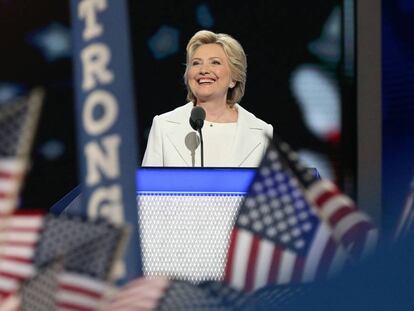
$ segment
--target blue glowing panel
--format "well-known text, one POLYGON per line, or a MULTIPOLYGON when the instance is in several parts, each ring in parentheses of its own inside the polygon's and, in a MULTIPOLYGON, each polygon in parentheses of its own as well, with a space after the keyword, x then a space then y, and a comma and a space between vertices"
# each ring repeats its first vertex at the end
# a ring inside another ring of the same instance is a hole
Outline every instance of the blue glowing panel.
POLYGON ((240 194, 246 193, 248 187, 253 179, 256 169, 252 168, 239 168, 235 169, 229 168, 168 168, 164 167, 156 168, 143 168, 137 169, 136 177, 137 193, 148 192, 167 192, 172 193, 176 192, 183 193, 217 193, 240 194))
MULTIPOLYGON (((183 194, 188 193, 215 193, 238 194, 246 194, 252 180, 256 172, 256 168, 194 168, 142 167, 137 170, 136 177, 137 193, 179 193, 183 194)), ((319 174, 316 169, 312 169, 315 175, 319 178, 319 174)))

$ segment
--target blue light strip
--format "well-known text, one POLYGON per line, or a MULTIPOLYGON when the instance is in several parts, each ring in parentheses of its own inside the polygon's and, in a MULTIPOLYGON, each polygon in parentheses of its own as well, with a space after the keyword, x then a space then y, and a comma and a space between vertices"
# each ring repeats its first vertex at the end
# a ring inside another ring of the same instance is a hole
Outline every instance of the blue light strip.
POLYGON ((216 194, 220 193, 231 194, 245 194, 256 172, 256 168, 169 168, 165 167, 153 168, 142 167, 137 170, 136 174, 137 194, 152 193, 167 193, 194 194, 216 194))

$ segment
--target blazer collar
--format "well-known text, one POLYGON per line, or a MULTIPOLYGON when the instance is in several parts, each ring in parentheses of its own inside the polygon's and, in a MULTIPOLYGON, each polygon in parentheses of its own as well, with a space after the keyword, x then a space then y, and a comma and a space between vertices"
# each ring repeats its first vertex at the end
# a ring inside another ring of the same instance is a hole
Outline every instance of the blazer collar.
MULTIPOLYGON (((236 103, 236 109, 238 109, 238 117, 236 135, 228 158, 229 160, 226 165, 230 167, 236 167, 243 166, 243 163, 248 159, 250 154, 263 143, 263 139, 260 139, 259 135, 263 135, 265 129, 263 123, 261 122, 252 114, 236 103)), ((195 132, 189 124, 189 119, 191 111, 194 106, 192 102, 190 102, 185 105, 178 108, 173 111, 167 116, 166 121, 171 124, 170 130, 166 133, 168 138, 173 145, 175 149, 187 166, 194 166, 190 150, 186 147, 185 140, 186 136, 190 133, 195 132)))

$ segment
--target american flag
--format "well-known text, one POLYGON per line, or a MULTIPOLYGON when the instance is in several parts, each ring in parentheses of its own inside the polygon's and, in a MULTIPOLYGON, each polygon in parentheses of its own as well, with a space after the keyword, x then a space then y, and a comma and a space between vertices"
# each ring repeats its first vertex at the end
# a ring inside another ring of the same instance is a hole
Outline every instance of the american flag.
POLYGON ((336 274, 348 262, 358 258, 375 244, 377 232, 370 220, 355 208, 351 200, 339 192, 331 182, 319 179, 314 172, 301 164, 296 154, 285 144, 270 144, 267 151, 238 213, 235 225, 231 233, 230 243, 225 271, 224 282, 234 288, 248 292, 256 290, 270 284, 295 284, 306 283, 321 279, 326 279, 336 274))
MULTIPOLYGON (((63 260, 63 269, 56 277, 57 283, 55 299, 57 310, 94 310, 99 306, 100 302, 108 287, 114 263, 122 254, 127 232, 124 227, 116 227, 104 221, 95 222, 85 221, 79 218, 45 215, 28 211, 19 211, 0 219, 0 305, 12 296, 21 296, 24 302, 24 292, 20 291, 24 282, 29 282, 43 270, 58 260, 63 260)), ((33 294, 33 290, 29 293, 33 294)))
POLYGON ((13 211, 17 206, 19 193, 28 162, 31 147, 41 108, 43 96, 43 91, 40 89, 34 89, 29 96, 21 97, 16 99, 11 102, 0 105, 0 216, 4 215, 13 211))
POLYGON ((26 162, 21 159, 15 158, 0 158, 0 216, 11 213, 15 209, 17 205, 19 192, 22 182, 22 178, 25 172, 26 162))
POLYGON ((35 268, 32 262, 35 251, 36 245, 40 238, 44 217, 43 212, 37 211, 20 211, 10 215, 0 217, 0 301, 5 300, 5 298, 16 293, 19 289, 21 283, 26 280, 34 276, 35 272, 35 268))

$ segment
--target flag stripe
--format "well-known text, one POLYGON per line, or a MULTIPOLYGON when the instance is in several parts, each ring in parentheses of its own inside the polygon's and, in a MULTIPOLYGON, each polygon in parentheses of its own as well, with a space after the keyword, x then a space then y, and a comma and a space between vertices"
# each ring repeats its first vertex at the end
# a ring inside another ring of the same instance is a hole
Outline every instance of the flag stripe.
POLYGON ((246 276, 245 284, 244 288, 247 292, 252 290, 254 287, 254 282, 256 271, 255 272, 256 266, 256 260, 258 255, 259 245, 259 240, 257 237, 253 237, 249 254, 246 276))
POLYGON ((20 186, 21 179, 0 179, 0 196, 1 198, 3 194, 4 196, 5 197, 9 197, 17 195, 17 192, 20 186))
POLYGON ((338 195, 340 195, 339 191, 336 189, 332 189, 331 191, 322 192, 319 196, 315 198, 315 203, 318 207, 322 206, 327 202, 330 200, 337 198, 338 195))
POLYGON ((327 243, 328 243, 329 237, 330 232, 326 224, 320 223, 317 229, 314 239, 307 255, 307 258, 304 269, 303 282, 309 282, 313 281, 316 275, 317 270, 319 263, 321 259, 327 243))
POLYGON ((37 232, 11 232, 0 235, 0 244, 1 242, 14 243, 22 243, 27 245, 28 244, 30 245, 37 242, 39 238, 39 233, 37 232))
POLYGON ((10 245, 6 247, 2 247, 0 244, 0 258, 7 258, 26 259, 24 260, 32 259, 34 254, 34 249, 33 247, 29 247, 25 245, 24 246, 10 245))
POLYGON ((29 277, 33 275, 34 273, 34 268, 31 263, 23 263, 4 259, 0 261, 0 272, 6 274, 15 275, 18 277, 29 277))
POLYGON ((278 280, 279 270, 281 264, 282 250, 275 245, 274 249, 273 250, 272 261, 272 265, 271 265, 268 279, 268 283, 273 283, 277 281, 278 280))
POLYGON ((257 263, 255 274, 254 289, 257 289, 263 286, 265 286, 268 280, 268 277, 272 263, 272 257, 274 250, 273 243, 267 240, 263 240, 260 242, 258 254, 257 263))
POLYGON ((16 206, 17 201, 17 197, 15 197, 11 199, 9 198, 1 198, 0 203, 0 216, 3 217, 6 215, 10 214, 14 209, 16 206))
POLYGON ((14 278, 9 278, 0 275, 0 291, 5 292, 11 292, 17 289, 19 284, 19 282, 14 278))
POLYGON ((24 171, 26 164, 26 163, 25 159, 21 159, 13 157, 9 157, 11 158, 2 158, 0 162, 0 171, 13 173, 14 172, 20 172, 24 171))
POLYGON ((10 228, 16 230, 37 230, 42 227, 44 216, 42 215, 15 215, 11 217, 10 217, 6 220, 7 222, 7 228, 10 228))
POLYGON ((245 255, 249 253, 253 238, 251 234, 245 230, 241 229, 237 229, 237 237, 235 243, 234 255, 233 262, 233 269, 231 278, 231 282, 232 286, 240 290, 244 289, 245 283, 245 277, 247 270, 248 260, 248 256, 245 255))
POLYGON ((364 246, 364 250, 362 254, 362 257, 365 257, 372 254, 375 250, 376 249, 379 237, 378 229, 377 231, 375 228, 371 228, 367 233, 366 242, 364 246))
POLYGON ((278 284, 285 284, 290 282, 292 277, 293 270, 295 261, 296 261, 296 255, 288 250, 284 250, 282 253, 281 259, 281 263, 279 271, 279 273, 277 281, 278 284))
POLYGON ((358 224, 365 226, 373 227, 371 225, 363 215, 358 213, 352 213, 343 218, 339 223, 337 223, 334 229, 334 234, 338 239, 342 240, 342 239, 346 233, 347 234, 351 228, 357 225, 358 224))
POLYGON ((328 218, 327 218, 332 227, 333 226, 334 226, 341 221, 341 219, 354 212, 354 210, 353 209, 346 206, 341 206, 343 207, 338 207, 338 209, 328 218))
POLYGON ((230 241, 228 250, 227 255, 227 262, 225 268, 224 282, 228 284, 230 284, 233 271, 233 263, 234 253, 237 236, 237 229, 233 229, 230 236, 230 241))
POLYGON ((343 207, 346 207, 354 209, 352 201, 351 201, 342 195, 338 195, 334 197, 331 197, 327 200, 320 203, 319 202, 318 209, 320 210, 321 216, 323 219, 327 220, 331 218, 337 211, 339 209, 343 207))
POLYGON ((336 242, 330 237, 329 237, 326 244, 317 268, 316 279, 325 279, 327 278, 331 263, 336 253, 336 242))
POLYGON ((303 257, 299 256, 297 256, 294 265, 292 275, 292 282, 295 283, 300 283, 302 279, 303 272, 305 264, 305 261, 303 257))
POLYGON ((322 193, 327 192, 336 192, 337 187, 333 184, 324 180, 320 180, 310 185, 306 190, 306 194, 310 201, 315 202, 316 202, 316 198, 320 197, 322 193))
POLYGON ((98 307, 99 303, 99 299, 90 298, 77 292, 67 291, 63 289, 59 289, 56 295, 56 300, 58 305, 69 309, 76 310, 94 310, 98 307))
POLYGON ((68 272, 64 272, 59 275, 58 279, 60 284, 66 286, 70 287, 71 286, 79 286, 79 284, 81 284, 85 291, 90 291, 88 292, 94 293, 101 292, 106 289, 106 285, 102 281, 94 279, 88 276, 82 275, 76 273, 68 272))
POLYGON ((342 246, 338 245, 337 245, 335 254, 334 255, 332 259, 331 265, 330 265, 328 273, 328 278, 335 276, 340 272, 345 265, 348 259, 348 255, 344 248, 342 246))

